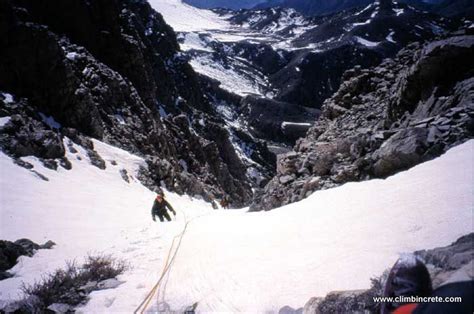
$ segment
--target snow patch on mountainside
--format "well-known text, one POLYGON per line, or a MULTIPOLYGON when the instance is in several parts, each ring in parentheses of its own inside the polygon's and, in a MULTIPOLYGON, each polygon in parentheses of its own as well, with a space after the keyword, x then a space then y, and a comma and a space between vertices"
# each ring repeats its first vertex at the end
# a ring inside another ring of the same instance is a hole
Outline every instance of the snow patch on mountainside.
MULTIPOLYGON (((72 162, 72 169, 68 171, 60 167, 55 171, 44 167, 36 157, 23 157, 22 159, 32 164, 37 172, 47 177, 50 181, 43 181, 34 173, 13 163, 11 158, 0 151, 0 239, 13 240, 27 237, 40 244, 50 239, 58 244, 51 250, 40 250, 32 257, 21 256, 17 265, 10 270, 16 277, 0 281, 0 304, 5 301, 17 299, 22 296, 21 287, 23 283, 31 284, 41 279, 44 274, 65 266, 66 261, 75 261, 81 263, 88 254, 111 254, 130 263, 133 268, 119 279, 127 281, 108 298, 109 302, 87 312, 132 312, 159 274, 164 263, 165 253, 168 249, 174 235, 181 231, 184 221, 184 214, 189 219, 212 211, 211 206, 203 201, 167 192, 166 197, 178 212, 176 221, 168 224, 159 224, 152 221, 150 214, 155 195, 135 179, 138 168, 146 165, 143 159, 122 150, 94 140, 94 148, 106 162, 107 169, 101 170, 91 165, 86 152, 81 146, 72 144, 77 153, 67 152, 67 158, 72 162), (123 168, 127 171, 130 183, 125 182, 120 173, 123 168), (121 293, 123 297, 116 297, 114 293, 121 293)), ((92 293, 92 299, 103 293, 107 294, 112 291, 105 290, 92 293)))
POLYGON ((357 42, 367 47, 375 47, 381 43, 379 42, 373 42, 358 36, 356 36, 354 37, 357 42))
POLYGON ((226 68, 221 64, 205 56, 198 56, 200 57, 193 58, 190 63, 196 72, 200 73, 209 77, 217 80, 222 84, 219 86, 226 90, 239 95, 256 94, 261 94, 259 83, 264 84, 266 83, 256 77, 250 76, 247 77, 238 73, 231 67, 226 68))
POLYGON ((149 0, 150 5, 158 12, 162 14, 166 22, 173 27, 176 32, 189 32, 202 31, 214 29, 224 30, 229 28, 229 23, 210 10, 199 9, 184 3, 180 0, 149 0))

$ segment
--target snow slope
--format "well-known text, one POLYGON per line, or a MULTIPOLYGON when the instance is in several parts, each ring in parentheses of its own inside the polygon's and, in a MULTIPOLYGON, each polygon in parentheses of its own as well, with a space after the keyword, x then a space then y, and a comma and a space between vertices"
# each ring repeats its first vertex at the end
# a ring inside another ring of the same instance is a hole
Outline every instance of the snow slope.
POLYGON ((116 289, 93 292, 89 303, 78 310, 83 313, 132 312, 148 293, 160 275, 173 237, 181 233, 186 221, 190 221, 174 263, 149 310, 182 310, 198 301, 198 312, 233 311, 276 312, 285 305, 300 308, 312 296, 321 296, 332 290, 366 288, 372 276, 378 275, 395 261, 399 253, 444 245, 473 230, 473 167, 474 139, 449 151, 441 157, 386 179, 347 184, 337 188, 317 192, 305 200, 269 212, 249 213, 244 211, 213 211, 210 206, 202 201, 167 193, 167 197, 178 211, 177 220, 170 223, 152 223, 149 212, 154 195, 132 178, 130 185, 120 178, 119 170, 125 168, 132 176, 143 161, 137 157, 99 142, 94 142, 97 151, 108 163, 105 171, 90 166, 86 156, 80 148, 77 154, 67 153, 74 169, 68 171, 61 169, 57 172, 44 168, 33 158, 25 158, 35 165, 35 170, 50 178, 49 182, 41 180, 28 170, 18 167, 4 154, 0 155, 0 189, 1 219, 0 238, 14 240, 24 236, 41 243, 49 239, 59 243, 53 250, 40 250, 33 258, 23 257, 12 270, 16 277, 0 281, 0 300, 11 300, 19 297, 21 282, 34 282, 43 273, 64 265, 65 260, 80 259, 89 252, 102 252, 126 259, 134 267, 118 279, 126 282, 116 289), (114 159, 118 166, 110 164, 114 159))
MULTIPOLYGON (((159 273, 164 253, 170 243, 174 233, 179 231, 183 224, 158 225, 151 220, 150 211, 155 195, 139 183, 134 176, 139 166, 145 164, 142 159, 126 152, 95 140, 94 147, 107 163, 106 171, 91 166, 86 153, 81 147, 74 144, 77 154, 66 153, 73 166, 72 170, 68 171, 60 167, 55 171, 46 168, 34 157, 21 158, 35 165, 34 169, 48 178, 48 182, 42 180, 33 173, 12 163, 9 157, 0 151, 0 239, 13 240, 21 238, 29 238, 39 244, 51 239, 58 244, 53 250, 39 250, 33 258, 20 256, 20 261, 12 270, 16 277, 6 280, 0 281, 0 307, 3 300, 15 299, 21 296, 20 286, 22 282, 31 283, 41 278, 42 274, 64 267, 66 260, 81 262, 87 254, 110 254, 128 260, 135 269, 122 278, 128 282, 123 285, 131 298, 140 299, 146 288, 152 285, 155 275, 159 273), (122 180, 119 171, 125 168, 130 176, 130 184, 122 180), (112 161, 116 162, 117 166, 112 165, 112 161)), ((199 215, 212 209, 210 205, 198 200, 167 193, 167 199, 179 209, 188 207, 193 215, 199 215)), ((134 300, 118 300, 114 303, 111 296, 108 301, 115 311, 130 309, 134 300)), ((181 212, 177 217, 178 221, 182 220, 181 212)), ((102 304, 102 311, 107 310, 106 306, 102 304)))
POLYGON ((158 12, 162 14, 166 22, 173 27, 176 32, 192 32, 210 30, 214 29, 223 30, 229 28, 229 23, 210 10, 199 9, 184 3, 180 0, 149 0, 150 5, 158 12))
POLYGON ((303 201, 266 213, 221 212, 201 219, 190 227, 169 278, 164 299, 174 308, 200 301, 198 309, 202 311, 221 311, 276 312, 286 304, 297 309, 313 296, 322 296, 333 290, 369 288, 369 278, 378 275, 395 262, 399 253, 446 245, 460 236, 473 231, 473 207, 474 203, 473 176, 474 140, 451 150, 441 158, 428 162, 384 180, 373 180, 361 183, 350 183, 338 188, 317 192, 303 201))

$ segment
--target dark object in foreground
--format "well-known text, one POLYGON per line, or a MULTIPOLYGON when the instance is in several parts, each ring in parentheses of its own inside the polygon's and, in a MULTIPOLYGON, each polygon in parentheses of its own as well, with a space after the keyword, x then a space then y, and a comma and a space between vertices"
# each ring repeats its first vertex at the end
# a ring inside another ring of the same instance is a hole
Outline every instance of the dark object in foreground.
POLYGON ((390 272, 384 291, 384 297, 417 297, 430 298, 429 302, 418 303, 412 302, 386 302, 382 304, 380 314, 392 314, 436 314, 449 313, 468 314, 473 313, 473 289, 474 281, 464 281, 445 284, 432 291, 432 282, 428 271, 425 265, 420 259, 413 256, 413 261, 408 261, 403 259, 399 259, 390 272), (453 300, 460 297, 460 301, 453 300), (445 298, 454 298, 449 301, 445 298), (436 298, 435 303, 432 298, 436 298))
MULTIPOLYGON (((398 297, 408 297, 412 296, 423 297, 429 297, 433 292, 430 275, 424 263, 418 258, 413 255, 398 260, 392 268, 387 279, 384 291, 383 296, 395 298, 398 297)), ((387 302, 382 304, 381 309, 381 314, 388 314, 405 304, 396 302, 387 302)))

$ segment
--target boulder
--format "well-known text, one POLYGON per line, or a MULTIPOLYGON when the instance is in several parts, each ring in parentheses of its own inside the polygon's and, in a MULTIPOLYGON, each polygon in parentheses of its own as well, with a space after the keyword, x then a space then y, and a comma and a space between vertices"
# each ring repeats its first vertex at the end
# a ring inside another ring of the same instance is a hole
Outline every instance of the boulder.
POLYGON ((33 256, 35 252, 39 249, 48 249, 52 248, 56 244, 52 241, 47 241, 44 245, 39 245, 28 239, 20 239, 13 242, 0 240, 0 272, 3 279, 7 278, 12 276, 10 274, 3 272, 13 267, 17 262, 18 257, 25 255, 26 256, 33 256))
POLYGON ((377 161, 373 167, 373 172, 376 177, 385 177, 401 170, 407 169, 423 161, 423 156, 427 149, 428 145, 427 137, 429 132, 424 128, 411 128, 402 130, 397 133, 390 138, 374 153, 374 157, 377 161))
POLYGON ((293 150, 277 157, 277 179, 270 180, 266 187, 256 196, 251 208, 266 210, 296 201, 311 194, 313 189, 300 185, 313 177, 318 179, 316 190, 330 188, 347 182, 386 177, 438 156, 453 146, 460 144, 474 136, 474 78, 472 78, 474 43, 474 35, 445 34, 445 38, 423 44, 412 44, 401 50, 394 59, 386 59, 379 66, 368 69, 358 67, 346 72, 338 90, 323 103, 321 116, 308 131, 305 137, 297 141, 293 150), (286 179, 285 175, 294 176, 291 181, 286 179), (284 183, 279 182, 283 176, 284 183))
POLYGON ((444 247, 437 248, 430 250, 425 250, 414 252, 420 256, 428 263, 448 271, 458 269, 463 265, 467 264, 469 261, 474 260, 474 233, 469 234, 460 238, 455 242, 448 246, 444 247))
POLYGON ((24 255, 28 255, 28 252, 23 246, 7 241, 0 240, 0 271, 4 271, 9 269, 13 267, 16 263, 18 257, 24 255))
POLYGON ((26 255, 32 256, 36 250, 40 249, 41 248, 40 245, 39 245, 28 239, 23 238, 23 239, 16 240, 14 243, 23 247, 27 253, 26 255))
POLYGON ((40 244, 40 249, 52 249, 56 244, 56 243, 50 240, 48 240, 48 241, 41 245, 40 244))

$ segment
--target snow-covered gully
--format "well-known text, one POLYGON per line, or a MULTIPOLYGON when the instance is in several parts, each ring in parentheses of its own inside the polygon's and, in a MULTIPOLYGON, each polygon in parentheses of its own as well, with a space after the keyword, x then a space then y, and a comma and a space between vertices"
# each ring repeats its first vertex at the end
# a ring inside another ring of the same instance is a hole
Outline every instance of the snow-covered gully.
POLYGON ((89 165, 88 158, 78 145, 77 153, 66 156, 74 163, 71 171, 46 169, 33 158, 24 158, 35 166, 35 170, 49 178, 47 182, 40 179, 32 172, 16 165, 4 153, 0 157, 1 237, 10 240, 26 237, 38 242, 52 239, 58 244, 53 250, 41 250, 32 257, 22 257, 12 271, 15 277, 0 282, 0 298, 3 302, 21 298, 21 283, 33 283, 46 273, 64 266, 67 259, 80 261, 89 253, 111 254, 129 262, 132 268, 118 278, 125 282, 117 288, 92 292, 88 303, 76 310, 81 313, 129 313, 135 311, 162 277, 145 312, 168 311, 182 311, 195 304, 197 312, 276 312, 285 305, 298 309, 312 296, 323 295, 332 290, 368 288, 371 277, 379 274, 395 261, 399 253, 448 244, 459 236, 472 232, 472 211, 474 200, 472 185, 474 140, 452 149, 442 156, 386 179, 346 184, 340 187, 315 193, 305 200, 268 212, 248 213, 246 209, 231 211, 213 210, 210 203, 166 192, 167 199, 178 211, 175 221, 168 223, 154 223, 149 214, 155 194, 142 186, 133 175, 143 162, 140 158, 97 141, 94 146, 108 164, 105 171, 89 165), (120 169, 126 169, 131 176, 130 184, 121 179, 120 169))

